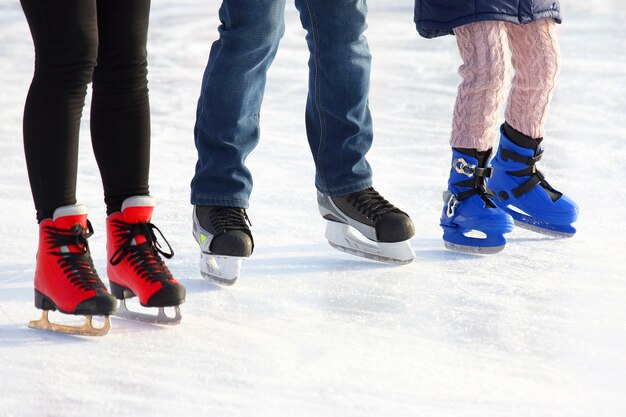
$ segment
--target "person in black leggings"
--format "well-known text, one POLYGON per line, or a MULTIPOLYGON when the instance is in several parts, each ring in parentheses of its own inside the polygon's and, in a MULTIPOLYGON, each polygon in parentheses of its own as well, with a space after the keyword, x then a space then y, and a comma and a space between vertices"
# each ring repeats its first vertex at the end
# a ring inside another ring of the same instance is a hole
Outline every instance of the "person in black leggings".
POLYGON ((109 315, 117 304, 100 280, 91 260, 86 239, 92 232, 85 207, 76 203, 76 189, 79 128, 88 84, 92 82, 93 94, 91 108, 91 140, 102 179, 107 210, 108 258, 107 270, 113 293, 119 299, 136 294, 143 305, 153 307, 176 306, 184 301, 185 290, 171 275, 159 255, 171 257, 172 251, 164 252, 156 242, 155 227, 150 222, 155 200, 149 196, 150 116, 147 81, 147 36, 150 0, 21 0, 35 45, 35 72, 26 102, 24 116, 24 145, 30 182, 40 227, 40 240, 35 278, 35 305, 45 311, 58 309, 64 313, 90 315, 109 315))
POLYGON ((21 0, 34 40, 36 53, 35 72, 26 103, 24 118, 24 143, 30 180, 39 222, 51 217, 57 207, 76 204, 76 182, 79 126, 88 84, 93 80, 93 95, 91 111, 91 134, 94 152, 102 175, 107 214, 119 211, 125 196, 148 195, 148 181, 150 138, 150 115, 147 82, 147 58, 146 45, 150 0, 54 0, 21 0))

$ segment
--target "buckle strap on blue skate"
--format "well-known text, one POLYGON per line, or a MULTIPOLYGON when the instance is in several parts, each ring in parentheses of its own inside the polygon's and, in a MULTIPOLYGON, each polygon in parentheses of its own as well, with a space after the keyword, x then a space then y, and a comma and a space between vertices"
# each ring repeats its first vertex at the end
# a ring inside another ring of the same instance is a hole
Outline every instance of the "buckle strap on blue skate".
POLYGON ((531 157, 523 156, 503 148, 500 148, 499 152, 503 160, 512 160, 527 165, 527 168, 515 171, 507 171, 508 174, 518 177, 530 177, 526 182, 515 188, 511 191, 514 196, 518 198, 532 190, 535 186, 539 185, 546 190, 553 202, 556 202, 562 195, 562 194, 549 185, 541 171, 536 168, 536 163, 540 161, 543 155, 543 149, 539 150, 536 156, 531 157))
POLYGON ((462 191, 455 196, 458 201, 463 201, 475 195, 479 195, 483 200, 487 206, 496 208, 490 197, 496 198, 495 193, 487 188, 486 185, 485 178, 491 178, 493 171, 493 167, 478 167, 474 169, 474 174, 473 178, 453 184, 458 187, 463 187, 470 188, 470 190, 462 191))
MULTIPOLYGON (((456 195, 456 199, 459 201, 463 201, 469 198, 474 195, 478 195, 482 197, 486 204, 490 206, 494 204, 488 197, 496 197, 495 193, 491 190, 487 189, 484 185, 480 185, 479 187, 475 188, 465 191, 461 192, 456 195)), ((460 185, 459 183, 455 185, 460 185)))
POLYGON ((539 185, 546 190, 553 202, 556 202, 563 194, 556 190, 546 181, 545 177, 541 171, 537 170, 535 166, 533 166, 517 171, 506 171, 511 175, 519 177, 530 176, 529 180, 525 182, 511 191, 516 198, 518 198, 532 190, 535 186, 539 185))
POLYGON ((479 185, 484 182, 484 178, 490 178, 493 172, 493 168, 491 167, 486 168, 481 167, 474 168, 473 174, 474 174, 472 178, 454 184, 463 187, 474 187, 479 185))
POLYGON ((543 154, 543 150, 540 150, 536 156, 530 157, 525 156, 506 150, 508 149, 500 148, 499 152, 501 156, 504 161, 511 160, 517 162, 522 163, 530 167, 534 166, 538 162, 542 159, 543 154))
POLYGON ((493 172, 493 168, 491 167, 486 168, 484 167, 478 167, 474 169, 474 176, 477 177, 491 178, 493 172))

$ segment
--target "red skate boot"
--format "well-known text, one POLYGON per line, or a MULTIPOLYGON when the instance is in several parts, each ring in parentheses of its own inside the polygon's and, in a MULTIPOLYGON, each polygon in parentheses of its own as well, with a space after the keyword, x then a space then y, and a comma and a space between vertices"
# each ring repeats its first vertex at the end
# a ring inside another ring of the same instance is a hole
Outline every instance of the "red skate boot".
POLYGON ((112 294, 121 301, 117 315, 140 321, 163 324, 178 324, 181 319, 179 305, 184 302, 186 292, 184 287, 174 279, 160 255, 170 259, 173 255, 172 248, 157 227, 150 222, 156 199, 149 196, 134 196, 124 200, 121 212, 114 213, 107 218, 107 252, 109 259, 107 270, 112 294), (158 315, 133 312, 127 309, 125 299, 138 296, 140 304, 145 307, 159 307, 158 315), (156 230, 168 246, 169 251, 165 252, 157 241, 156 230), (165 314, 164 307, 175 307, 175 317, 169 317, 165 314))
POLYGON ((52 219, 47 219, 39 224, 39 242, 34 284, 36 308, 44 310, 39 320, 29 322, 29 327, 39 329, 71 334, 94 336, 106 335, 110 329, 109 315, 115 310, 116 302, 99 278, 92 261, 87 240, 94 231, 88 221, 86 206, 74 205, 57 208, 52 219), (50 323, 48 317, 48 310, 59 310, 61 313, 86 316, 84 325, 80 327, 50 323), (93 328, 92 323, 92 315, 105 316, 105 322, 103 328, 93 328))

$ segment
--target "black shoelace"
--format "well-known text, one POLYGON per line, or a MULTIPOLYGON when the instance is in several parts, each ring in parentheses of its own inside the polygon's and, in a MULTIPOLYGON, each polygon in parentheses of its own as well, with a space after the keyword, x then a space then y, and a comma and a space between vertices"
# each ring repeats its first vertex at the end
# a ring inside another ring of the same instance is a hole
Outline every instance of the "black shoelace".
POLYGON ((378 193, 375 189, 370 187, 370 188, 350 194, 347 199, 357 211, 373 221, 378 220, 382 215, 393 212, 404 213, 394 206, 378 193))
POLYGON ((149 282, 168 281, 173 278, 169 270, 160 256, 161 255, 168 259, 172 258, 174 254, 172 247, 159 229, 153 224, 148 222, 132 224, 124 222, 120 220, 113 220, 113 226, 117 229, 115 233, 118 238, 121 239, 121 244, 113 254, 110 259, 111 265, 117 265, 126 257, 133 268, 139 275, 143 279, 149 282), (168 251, 166 252, 158 241, 155 231, 160 235, 167 245, 168 251), (138 236, 143 236, 146 241, 140 244, 133 244, 138 236))
POLYGON ((240 230, 248 232, 249 230, 248 225, 252 226, 245 210, 237 207, 219 207, 217 206, 211 209, 210 221, 212 227, 215 231, 215 236, 224 233, 230 230, 240 230))
POLYGON ((86 231, 81 225, 77 224, 70 229, 61 229, 51 226, 45 226, 44 230, 47 235, 47 241, 52 247, 59 248, 59 252, 48 252, 52 255, 58 257, 57 261, 61 269, 72 284, 83 290, 92 290, 105 289, 104 285, 101 281, 94 266, 91 256, 87 240, 93 233, 93 229, 90 222, 86 231), (62 247, 72 248, 76 247, 81 251, 77 253, 61 251, 62 247))

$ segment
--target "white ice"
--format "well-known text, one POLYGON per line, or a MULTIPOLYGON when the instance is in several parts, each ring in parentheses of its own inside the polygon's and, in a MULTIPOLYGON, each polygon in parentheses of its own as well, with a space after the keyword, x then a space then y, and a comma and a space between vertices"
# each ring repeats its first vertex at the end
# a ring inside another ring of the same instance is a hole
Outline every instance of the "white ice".
MULTIPOLYGON (((255 255, 243 264, 243 274, 235 286, 223 289, 199 278, 198 249, 192 237, 189 186, 196 157, 192 132, 199 85, 211 42, 216 38, 218 0, 154 0, 149 48, 153 136, 151 192, 159 201, 154 220, 175 248, 176 255, 168 265, 189 291, 180 326, 162 327, 113 318, 111 334, 103 338, 71 337, 27 329, 26 323, 39 315, 33 304, 33 278, 37 230, 22 149, 21 115, 33 68, 32 41, 18 1, 0 0, 0 417, 69 416, 365 416, 492 417, 515 416, 614 417, 626 415, 626 224, 624 214, 626 207, 626 3, 622 0, 563 1, 565 23, 560 27, 563 65, 548 124, 544 170, 554 186, 568 192, 581 206, 577 235, 569 240, 555 240, 517 229, 511 235, 505 252, 484 258, 445 251, 438 222, 449 161, 448 135, 460 64, 453 37, 428 41, 418 38, 413 26, 411 0, 371 0, 369 38, 374 58, 371 102, 377 139, 369 157, 375 171, 375 187, 414 218, 417 232, 412 244, 417 258, 409 266, 391 267, 334 251, 324 239, 324 222, 317 213, 313 166, 306 141, 303 117, 307 82, 307 55, 303 32, 292 1, 288 4, 286 34, 269 78, 262 116, 262 141, 248 161, 256 182, 249 212, 256 241, 255 255)), ((88 109, 84 113, 77 198, 89 208, 96 233, 90 242, 97 267, 105 277, 104 209, 101 183, 88 138, 88 109)))

